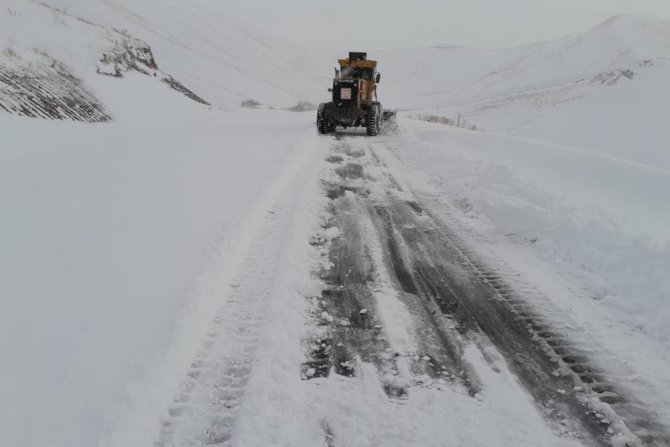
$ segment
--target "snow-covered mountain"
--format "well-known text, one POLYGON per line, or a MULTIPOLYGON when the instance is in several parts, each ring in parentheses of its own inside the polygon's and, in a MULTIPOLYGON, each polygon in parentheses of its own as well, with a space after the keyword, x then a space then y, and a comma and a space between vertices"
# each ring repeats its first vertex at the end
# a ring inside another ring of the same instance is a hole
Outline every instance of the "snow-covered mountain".
MULTIPOLYGON (((507 50, 480 50, 468 48, 431 48, 370 52, 370 56, 379 59, 383 78, 379 91, 385 107, 464 119, 487 130, 587 148, 609 156, 669 169, 667 149, 670 143, 665 121, 670 89, 664 88, 670 69, 670 23, 664 20, 630 15, 615 16, 588 31, 559 39, 507 50)), ((104 120, 116 113, 96 96, 96 91, 113 91, 114 101, 123 96, 123 81, 100 88, 102 74, 120 74, 126 70, 143 71, 176 90, 218 107, 235 110, 244 101, 258 102, 264 107, 286 108, 303 101, 315 104, 328 99, 327 90, 337 54, 275 39, 245 25, 227 19, 207 0, 185 3, 174 0, 156 8, 151 2, 50 0, 42 3, 11 0, 0 18, 0 39, 4 40, 0 66, 5 80, 27 72, 57 84, 63 92, 71 91, 84 110, 90 109, 90 120, 104 120), (69 75, 84 82, 80 87, 72 87, 69 75), (26 28, 40 31, 26 34, 26 28), (141 52, 150 60, 142 61, 141 52)), ((17 111, 17 101, 25 88, 15 79, 0 97, 0 106, 17 111)), ((57 114, 68 107, 62 104, 58 109, 41 104, 41 115, 57 114)), ((128 102, 148 103, 148 99, 132 91, 128 102)), ((36 106, 34 97, 23 113, 36 106)))
POLYGON ((670 97, 667 80, 670 76, 670 21, 629 15, 615 16, 585 33, 508 50, 480 50, 465 48, 435 48, 387 51, 380 54, 385 72, 385 100, 401 108, 415 110, 431 109, 435 114, 453 117, 461 115, 467 120, 488 130, 592 149, 604 154, 666 169, 670 168, 668 150, 670 139, 666 127, 670 97))
MULTIPOLYGON (((165 2, 158 9, 153 2, 56 0, 44 2, 8 0, 0 17, 0 40, 2 47, 0 62, 5 77, 18 79, 0 97, 0 105, 15 112, 24 107, 23 114, 30 114, 31 100, 19 93, 41 88, 22 78, 22 74, 54 79, 54 83, 63 87, 51 89, 64 94, 69 89, 95 95, 95 91, 115 90, 113 97, 123 96, 125 83, 119 82, 103 87, 97 87, 102 75, 121 76, 128 71, 142 72, 151 76, 182 93, 192 92, 204 102, 223 108, 237 108, 242 101, 253 100, 276 107, 288 107, 316 95, 321 88, 313 73, 323 72, 326 80, 330 71, 330 60, 315 64, 314 51, 249 30, 247 26, 221 16, 209 1, 165 2), (83 85, 75 88, 68 78, 83 79, 83 85)), ((135 92, 128 95, 137 105, 148 100, 135 92)), ((94 113, 91 119, 99 120, 94 113)), ((48 110, 39 115, 49 115, 48 110)))
MULTIPOLYGON (((664 86, 670 66, 670 23, 664 20, 621 14, 581 34, 507 50, 480 50, 468 48, 435 48, 371 51, 370 56, 379 59, 383 78, 379 93, 387 108, 427 111, 449 117, 461 116, 485 129, 596 149, 604 153, 668 168, 665 149, 670 141, 665 130, 664 113, 670 94, 664 86), (644 146, 638 150, 630 151, 630 145, 644 146)), ((292 106, 301 101, 316 103, 324 101, 337 54, 279 40, 226 18, 207 0, 185 3, 172 0, 156 9, 152 2, 51 0, 42 3, 10 0, 0 19, 0 39, 4 40, 0 63, 5 72, 45 71, 57 78, 71 71, 73 76, 84 80, 84 89, 93 87, 101 74, 115 74, 130 69, 145 71, 181 91, 190 91, 215 107, 235 108, 248 99, 277 108, 292 106), (151 60, 151 64, 132 62, 143 52, 151 60), (25 29, 40 30, 26 34, 25 29)), ((0 98, 6 109, 15 100, 0 98)), ((132 95, 133 99, 142 103, 142 96, 132 95)))

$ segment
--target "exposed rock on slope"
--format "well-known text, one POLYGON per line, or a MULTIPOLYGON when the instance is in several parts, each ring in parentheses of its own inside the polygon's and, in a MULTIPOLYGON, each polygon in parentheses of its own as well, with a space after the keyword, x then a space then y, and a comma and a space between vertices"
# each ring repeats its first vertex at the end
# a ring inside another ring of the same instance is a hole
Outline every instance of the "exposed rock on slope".
POLYGON ((159 69, 150 46, 141 40, 133 38, 124 33, 121 33, 121 39, 116 41, 114 46, 109 50, 103 53, 100 61, 97 67, 97 73, 122 78, 124 72, 133 71, 160 78, 161 81, 178 92, 195 101, 205 105, 209 105, 209 103, 189 89, 170 75, 164 73, 159 69))
POLYGON ((112 115, 95 91, 95 73, 121 78, 129 71, 141 73, 154 78, 192 100, 205 105, 210 105, 207 101, 169 74, 159 69, 151 47, 145 42, 132 36, 127 31, 70 13, 67 9, 45 4, 17 4, 17 9, 8 9, 8 16, 0 16, 0 39, 4 38, 5 45, 0 54, 0 111, 32 118, 70 120, 84 122, 103 122, 113 120, 112 115), (26 34, 21 31, 27 28, 43 28, 43 33, 26 34), (50 44, 51 40, 61 42, 60 46, 50 44))
POLYGON ((111 120, 111 117, 97 98, 84 86, 83 81, 74 76, 65 65, 53 61, 49 63, 12 67, 5 65, 0 65, 0 110, 26 117, 56 119, 68 119, 85 122, 103 122, 111 120))

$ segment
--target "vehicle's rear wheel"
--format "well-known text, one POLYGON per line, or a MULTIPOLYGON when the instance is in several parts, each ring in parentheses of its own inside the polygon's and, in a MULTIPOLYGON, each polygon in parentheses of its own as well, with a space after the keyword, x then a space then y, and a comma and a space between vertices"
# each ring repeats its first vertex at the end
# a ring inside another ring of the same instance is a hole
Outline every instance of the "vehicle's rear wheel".
POLYGON ((325 108, 325 104, 323 103, 319 105, 317 112, 317 118, 316 120, 317 128, 320 134, 326 134, 334 132, 334 126, 330 123, 328 121, 326 117, 325 108))
POLYGON ((379 111, 379 106, 375 105, 368 110, 367 115, 367 136, 375 136, 379 133, 381 126, 381 115, 379 111))

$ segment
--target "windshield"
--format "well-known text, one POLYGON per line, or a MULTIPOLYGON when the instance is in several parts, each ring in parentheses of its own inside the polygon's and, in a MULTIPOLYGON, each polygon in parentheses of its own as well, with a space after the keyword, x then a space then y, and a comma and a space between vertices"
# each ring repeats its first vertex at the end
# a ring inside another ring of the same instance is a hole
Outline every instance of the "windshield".
POLYGON ((361 79, 372 80, 374 75, 374 70, 367 68, 350 67, 346 67, 342 69, 341 77, 348 78, 361 79))

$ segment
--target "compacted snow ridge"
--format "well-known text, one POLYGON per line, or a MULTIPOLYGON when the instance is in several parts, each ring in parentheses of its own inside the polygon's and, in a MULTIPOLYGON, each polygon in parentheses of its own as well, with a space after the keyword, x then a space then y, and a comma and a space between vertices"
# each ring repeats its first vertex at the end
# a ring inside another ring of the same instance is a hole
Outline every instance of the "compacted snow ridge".
POLYGON ((319 135, 314 124, 316 106, 327 99, 334 63, 345 54, 283 41, 225 16, 214 0, 97 0, 4 0, 0 22, 0 446, 200 447, 227 446, 511 446, 664 447, 670 445, 670 140, 667 123, 670 100, 670 22, 623 14, 576 35, 506 50, 443 47, 369 51, 384 74, 378 92, 385 107, 399 111, 376 138, 367 137, 363 129, 339 129, 331 135, 319 135))

